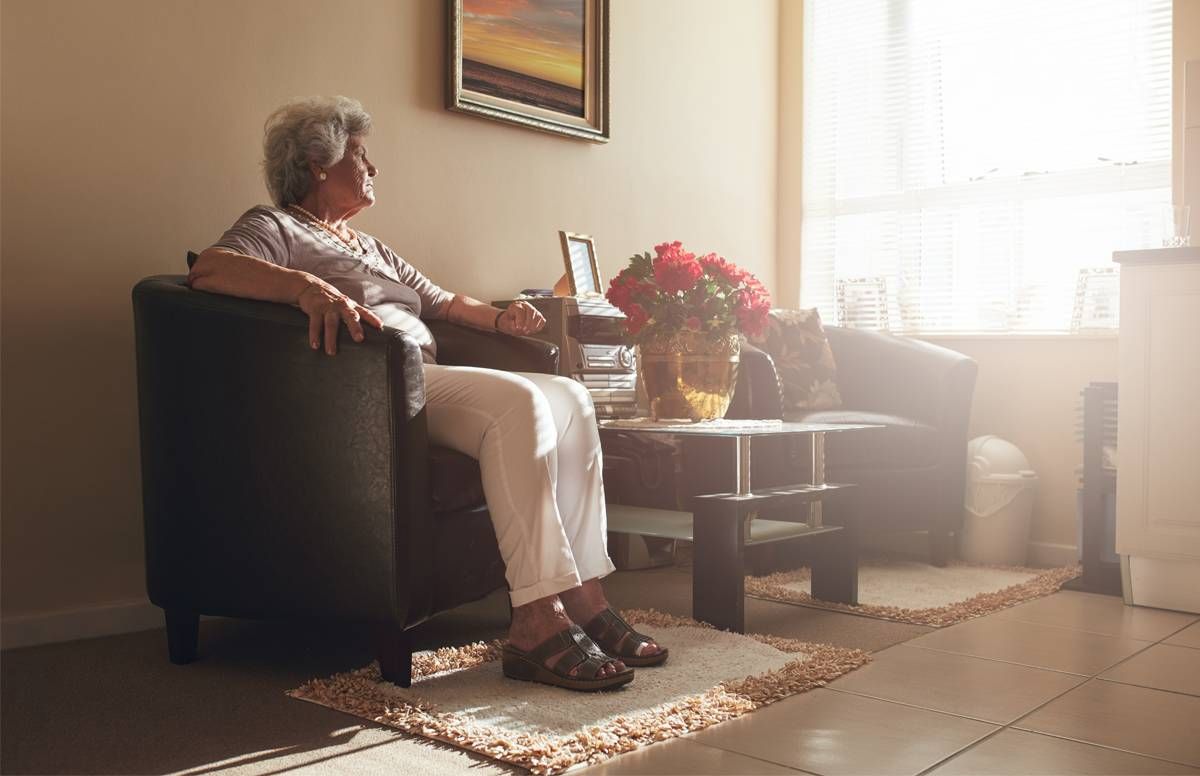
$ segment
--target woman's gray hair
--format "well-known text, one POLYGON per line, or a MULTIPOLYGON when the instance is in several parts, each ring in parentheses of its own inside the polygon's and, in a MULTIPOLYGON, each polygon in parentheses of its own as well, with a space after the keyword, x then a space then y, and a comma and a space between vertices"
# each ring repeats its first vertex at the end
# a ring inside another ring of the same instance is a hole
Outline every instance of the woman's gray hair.
POLYGON ((342 158, 350 136, 368 133, 371 127, 371 117, 357 100, 343 96, 296 99, 280 107, 269 116, 265 124, 263 165, 267 188, 275 205, 281 208, 301 202, 308 193, 312 180, 309 163, 314 162, 322 167, 330 167, 342 158))

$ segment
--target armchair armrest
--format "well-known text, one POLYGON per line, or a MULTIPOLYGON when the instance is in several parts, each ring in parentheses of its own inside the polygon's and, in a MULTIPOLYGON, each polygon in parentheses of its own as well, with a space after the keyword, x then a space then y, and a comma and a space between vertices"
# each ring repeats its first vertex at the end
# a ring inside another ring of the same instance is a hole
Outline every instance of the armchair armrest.
POLYGON ((440 320, 426 321, 437 344, 438 363, 448 365, 473 366, 509 371, 557 374, 560 353, 557 346, 531 337, 516 337, 490 332, 486 332, 440 320))
POLYGON ((941 429, 960 428, 965 436, 978 366, 973 359, 949 349, 917 340, 874 331, 828 326, 826 330, 837 366, 837 382, 845 407, 904 416, 927 423, 941 429))
POLYGON ((188 290, 181 275, 144 279, 133 288, 148 590, 155 605, 198 613, 253 617, 307 616, 412 623, 429 613, 432 545, 422 359, 418 344, 395 329, 367 330, 363 344, 344 338, 335 358, 309 348, 306 316, 289 306, 188 290))
POLYGON ((782 387, 773 360, 769 354, 744 341, 741 345, 738 374, 733 397, 725 417, 731 419, 778 419, 783 417, 782 387))

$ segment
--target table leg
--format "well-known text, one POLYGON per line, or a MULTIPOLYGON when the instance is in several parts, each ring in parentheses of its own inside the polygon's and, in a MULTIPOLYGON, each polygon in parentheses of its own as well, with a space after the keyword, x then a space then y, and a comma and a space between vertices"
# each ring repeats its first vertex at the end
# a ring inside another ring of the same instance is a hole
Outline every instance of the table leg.
POLYGON ((693 570, 693 618, 711 624, 720 629, 744 633, 744 537, 740 519, 726 511, 723 505, 695 504, 693 516, 694 559, 693 570))
POLYGON ((741 495, 751 495, 751 438, 747 436, 737 436, 735 440, 735 449, 737 478, 736 494, 741 495))
POLYGON ((811 593, 814 598, 825 601, 854 605, 858 605, 858 563, 857 540, 854 529, 844 527, 840 530, 812 538, 817 540, 812 557, 811 593))
MULTIPOLYGON (((815 486, 825 486, 825 436, 823 432, 816 432, 811 435, 811 466, 810 483, 815 486)), ((809 504, 809 526, 818 527, 823 524, 822 504, 819 499, 809 504)))

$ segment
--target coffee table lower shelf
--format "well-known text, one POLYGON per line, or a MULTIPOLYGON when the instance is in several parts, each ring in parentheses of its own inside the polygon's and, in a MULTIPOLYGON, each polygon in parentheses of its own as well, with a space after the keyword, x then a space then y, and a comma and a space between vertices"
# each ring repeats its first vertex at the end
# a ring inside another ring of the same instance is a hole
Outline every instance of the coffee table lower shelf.
POLYGON ((839 526, 811 526, 806 523, 755 518, 731 519, 716 513, 698 520, 694 513, 614 504, 608 504, 608 531, 690 541, 695 545, 693 564, 693 617, 722 629, 744 632, 744 551, 746 547, 786 541, 802 540, 822 544, 812 560, 812 589, 815 596, 823 600, 857 604, 857 555, 839 526))
MULTIPOLYGON (((608 531, 693 542, 695 538, 693 528, 694 521, 693 514, 689 512, 613 504, 608 504, 608 531)), ((840 527, 822 526, 811 527, 806 523, 755 518, 744 523, 749 534, 744 533, 744 547, 794 539, 803 536, 840 531, 840 527)))

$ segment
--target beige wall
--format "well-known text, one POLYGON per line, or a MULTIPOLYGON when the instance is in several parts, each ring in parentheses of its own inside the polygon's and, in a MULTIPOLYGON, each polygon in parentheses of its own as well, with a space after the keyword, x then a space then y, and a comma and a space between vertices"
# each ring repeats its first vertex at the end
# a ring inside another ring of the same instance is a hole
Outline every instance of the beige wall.
MULTIPOLYGON (((1076 413, 1080 391, 1090 382, 1117 380, 1117 341, 1115 337, 1062 338, 999 339, 929 338, 932 342, 964 353, 979 362, 979 374, 972 407, 970 437, 993 433, 1014 443, 1024 452, 1038 476, 1031 541, 1038 544, 1076 545, 1076 482, 1074 468, 1082 462, 1082 450, 1075 437, 1076 413)), ((1051 554, 1034 552, 1034 560, 1055 559, 1051 554)))
MULTIPOLYGON (((1040 478, 1034 510, 1033 543, 1075 545, 1075 466, 1081 462, 1082 451, 1074 436, 1075 411, 1079 393, 1089 382, 1117 379, 1117 339, 1048 338, 944 338, 931 340, 964 353, 979 361, 980 373, 972 411, 971 435, 993 434, 1009 439, 1023 449, 1040 478)), ((799 176, 802 111, 801 71, 798 53, 801 47, 803 6, 801 0, 782 0, 780 5, 781 55, 779 114, 781 169, 793 180, 799 176)), ((777 273, 780 303, 798 303, 800 291, 800 186, 787 184, 781 175, 779 206, 779 265, 777 273)), ((1176 0, 1173 7, 1175 112, 1173 154, 1180 161, 1183 62, 1200 58, 1200 0, 1176 0)), ((1174 164, 1174 183, 1178 192, 1182 174, 1182 164, 1174 164)), ((1053 557, 1043 553, 1034 557, 1053 557)))
POLYGON ((3 612, 8 617, 144 596, 130 288, 143 275, 181 272, 185 250, 204 247, 249 205, 265 200, 257 169, 262 120, 273 107, 293 95, 343 93, 361 98, 377 119, 371 152, 381 170, 378 205, 359 219, 363 228, 379 236, 445 286, 487 299, 553 282, 561 272, 557 229, 593 233, 606 278, 631 254, 668 239, 726 254, 774 284, 777 103, 777 2, 740 3, 734 13, 723 0, 614 0, 612 7, 612 142, 595 146, 444 111, 443 1, 423 0, 331 3, 313 0, 79 0, 4 0, 2 8, 2 226, 3 612))

